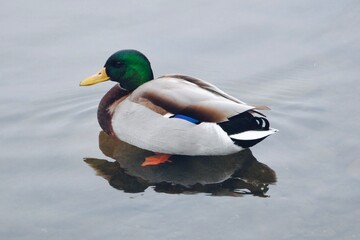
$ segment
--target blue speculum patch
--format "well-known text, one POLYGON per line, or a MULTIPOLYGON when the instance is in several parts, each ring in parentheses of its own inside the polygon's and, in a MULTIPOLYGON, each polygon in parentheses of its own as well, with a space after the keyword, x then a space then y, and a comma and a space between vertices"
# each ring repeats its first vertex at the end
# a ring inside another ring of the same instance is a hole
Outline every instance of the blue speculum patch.
POLYGON ((176 118, 185 120, 195 124, 198 124, 202 122, 198 120, 185 115, 180 114, 176 114, 170 117, 171 118, 176 118))

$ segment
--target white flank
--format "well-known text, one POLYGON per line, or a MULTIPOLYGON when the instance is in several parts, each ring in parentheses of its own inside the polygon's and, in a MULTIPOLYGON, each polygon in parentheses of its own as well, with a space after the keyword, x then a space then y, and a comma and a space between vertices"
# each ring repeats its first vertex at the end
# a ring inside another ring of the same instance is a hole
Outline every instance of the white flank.
POLYGON ((164 153, 184 155, 226 155, 240 151, 242 148, 235 145, 226 133, 216 123, 203 123, 196 125, 190 122, 180 119, 166 117, 154 112, 146 107, 142 105, 135 103, 126 98, 115 110, 112 121, 113 130, 118 138, 128 143, 147 150, 155 152, 164 153))

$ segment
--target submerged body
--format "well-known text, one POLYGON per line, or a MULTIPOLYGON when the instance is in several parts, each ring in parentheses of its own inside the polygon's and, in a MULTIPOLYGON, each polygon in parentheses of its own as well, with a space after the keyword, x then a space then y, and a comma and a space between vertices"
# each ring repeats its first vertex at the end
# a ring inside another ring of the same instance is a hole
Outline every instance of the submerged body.
POLYGON ((122 50, 111 56, 100 73, 84 80, 80 85, 89 85, 110 79, 120 83, 115 86, 104 96, 99 105, 98 118, 100 125, 105 132, 118 138, 123 141, 144 149, 159 153, 186 155, 225 155, 234 153, 258 143, 278 130, 269 128, 269 122, 256 110, 267 109, 263 106, 259 107, 251 106, 227 94, 215 86, 202 80, 184 75, 167 75, 153 80, 150 64, 142 54, 134 50, 122 50), (149 69, 139 74, 140 69, 149 69), (145 64, 146 66, 138 67, 145 64))

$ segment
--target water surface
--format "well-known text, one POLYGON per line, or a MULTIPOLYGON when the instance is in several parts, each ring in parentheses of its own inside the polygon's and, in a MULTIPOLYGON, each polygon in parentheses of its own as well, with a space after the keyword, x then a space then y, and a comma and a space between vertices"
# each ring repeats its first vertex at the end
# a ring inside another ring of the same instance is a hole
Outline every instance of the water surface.
POLYGON ((17 0, 4 3, 1 11, 0 118, 1 127, 0 211, 0 235, 2 239, 221 239, 359 239, 360 160, 359 156, 360 112, 356 104, 360 102, 358 81, 360 77, 360 31, 360 3, 356 1, 273 1, 266 3, 259 1, 183 1, 179 3, 160 0, 145 2, 135 1, 64 1, 58 2, 17 0), (226 164, 220 165, 213 158, 207 166, 204 159, 176 165, 182 169, 201 171, 191 176, 171 174, 158 175, 159 171, 145 172, 131 161, 116 162, 99 139, 100 129, 96 120, 97 103, 113 83, 106 83, 86 88, 78 87, 79 81, 101 68, 109 55, 123 48, 135 48, 145 53, 150 59, 156 76, 169 73, 184 73, 205 79, 245 102, 268 105, 272 110, 266 113, 272 125, 281 131, 236 158, 225 159, 226 164), (243 169, 249 161, 256 164, 250 175, 243 169), (100 160, 104 171, 94 170, 100 160), (123 184, 125 180, 138 187, 128 189, 129 184, 123 184), (272 176, 260 174, 263 168, 272 176))

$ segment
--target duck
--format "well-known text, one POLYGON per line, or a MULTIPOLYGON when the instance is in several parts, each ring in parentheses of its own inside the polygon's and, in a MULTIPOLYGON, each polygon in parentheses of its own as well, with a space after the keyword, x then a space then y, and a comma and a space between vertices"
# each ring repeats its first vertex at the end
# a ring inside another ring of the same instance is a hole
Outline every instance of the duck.
POLYGON ((81 81, 79 86, 88 86, 111 80, 117 83, 103 96, 98 106, 97 117, 100 126, 105 133, 127 143, 155 153, 146 158, 142 166, 156 165, 167 162, 171 162, 170 157, 174 155, 201 156, 218 156, 229 155, 251 147, 278 131, 277 129, 270 128, 270 124, 266 117, 260 110, 270 110, 264 105, 249 105, 228 94, 212 84, 198 78, 181 74, 169 74, 154 78, 150 62, 144 54, 134 49, 125 49, 116 52, 109 57, 100 71, 81 81))

